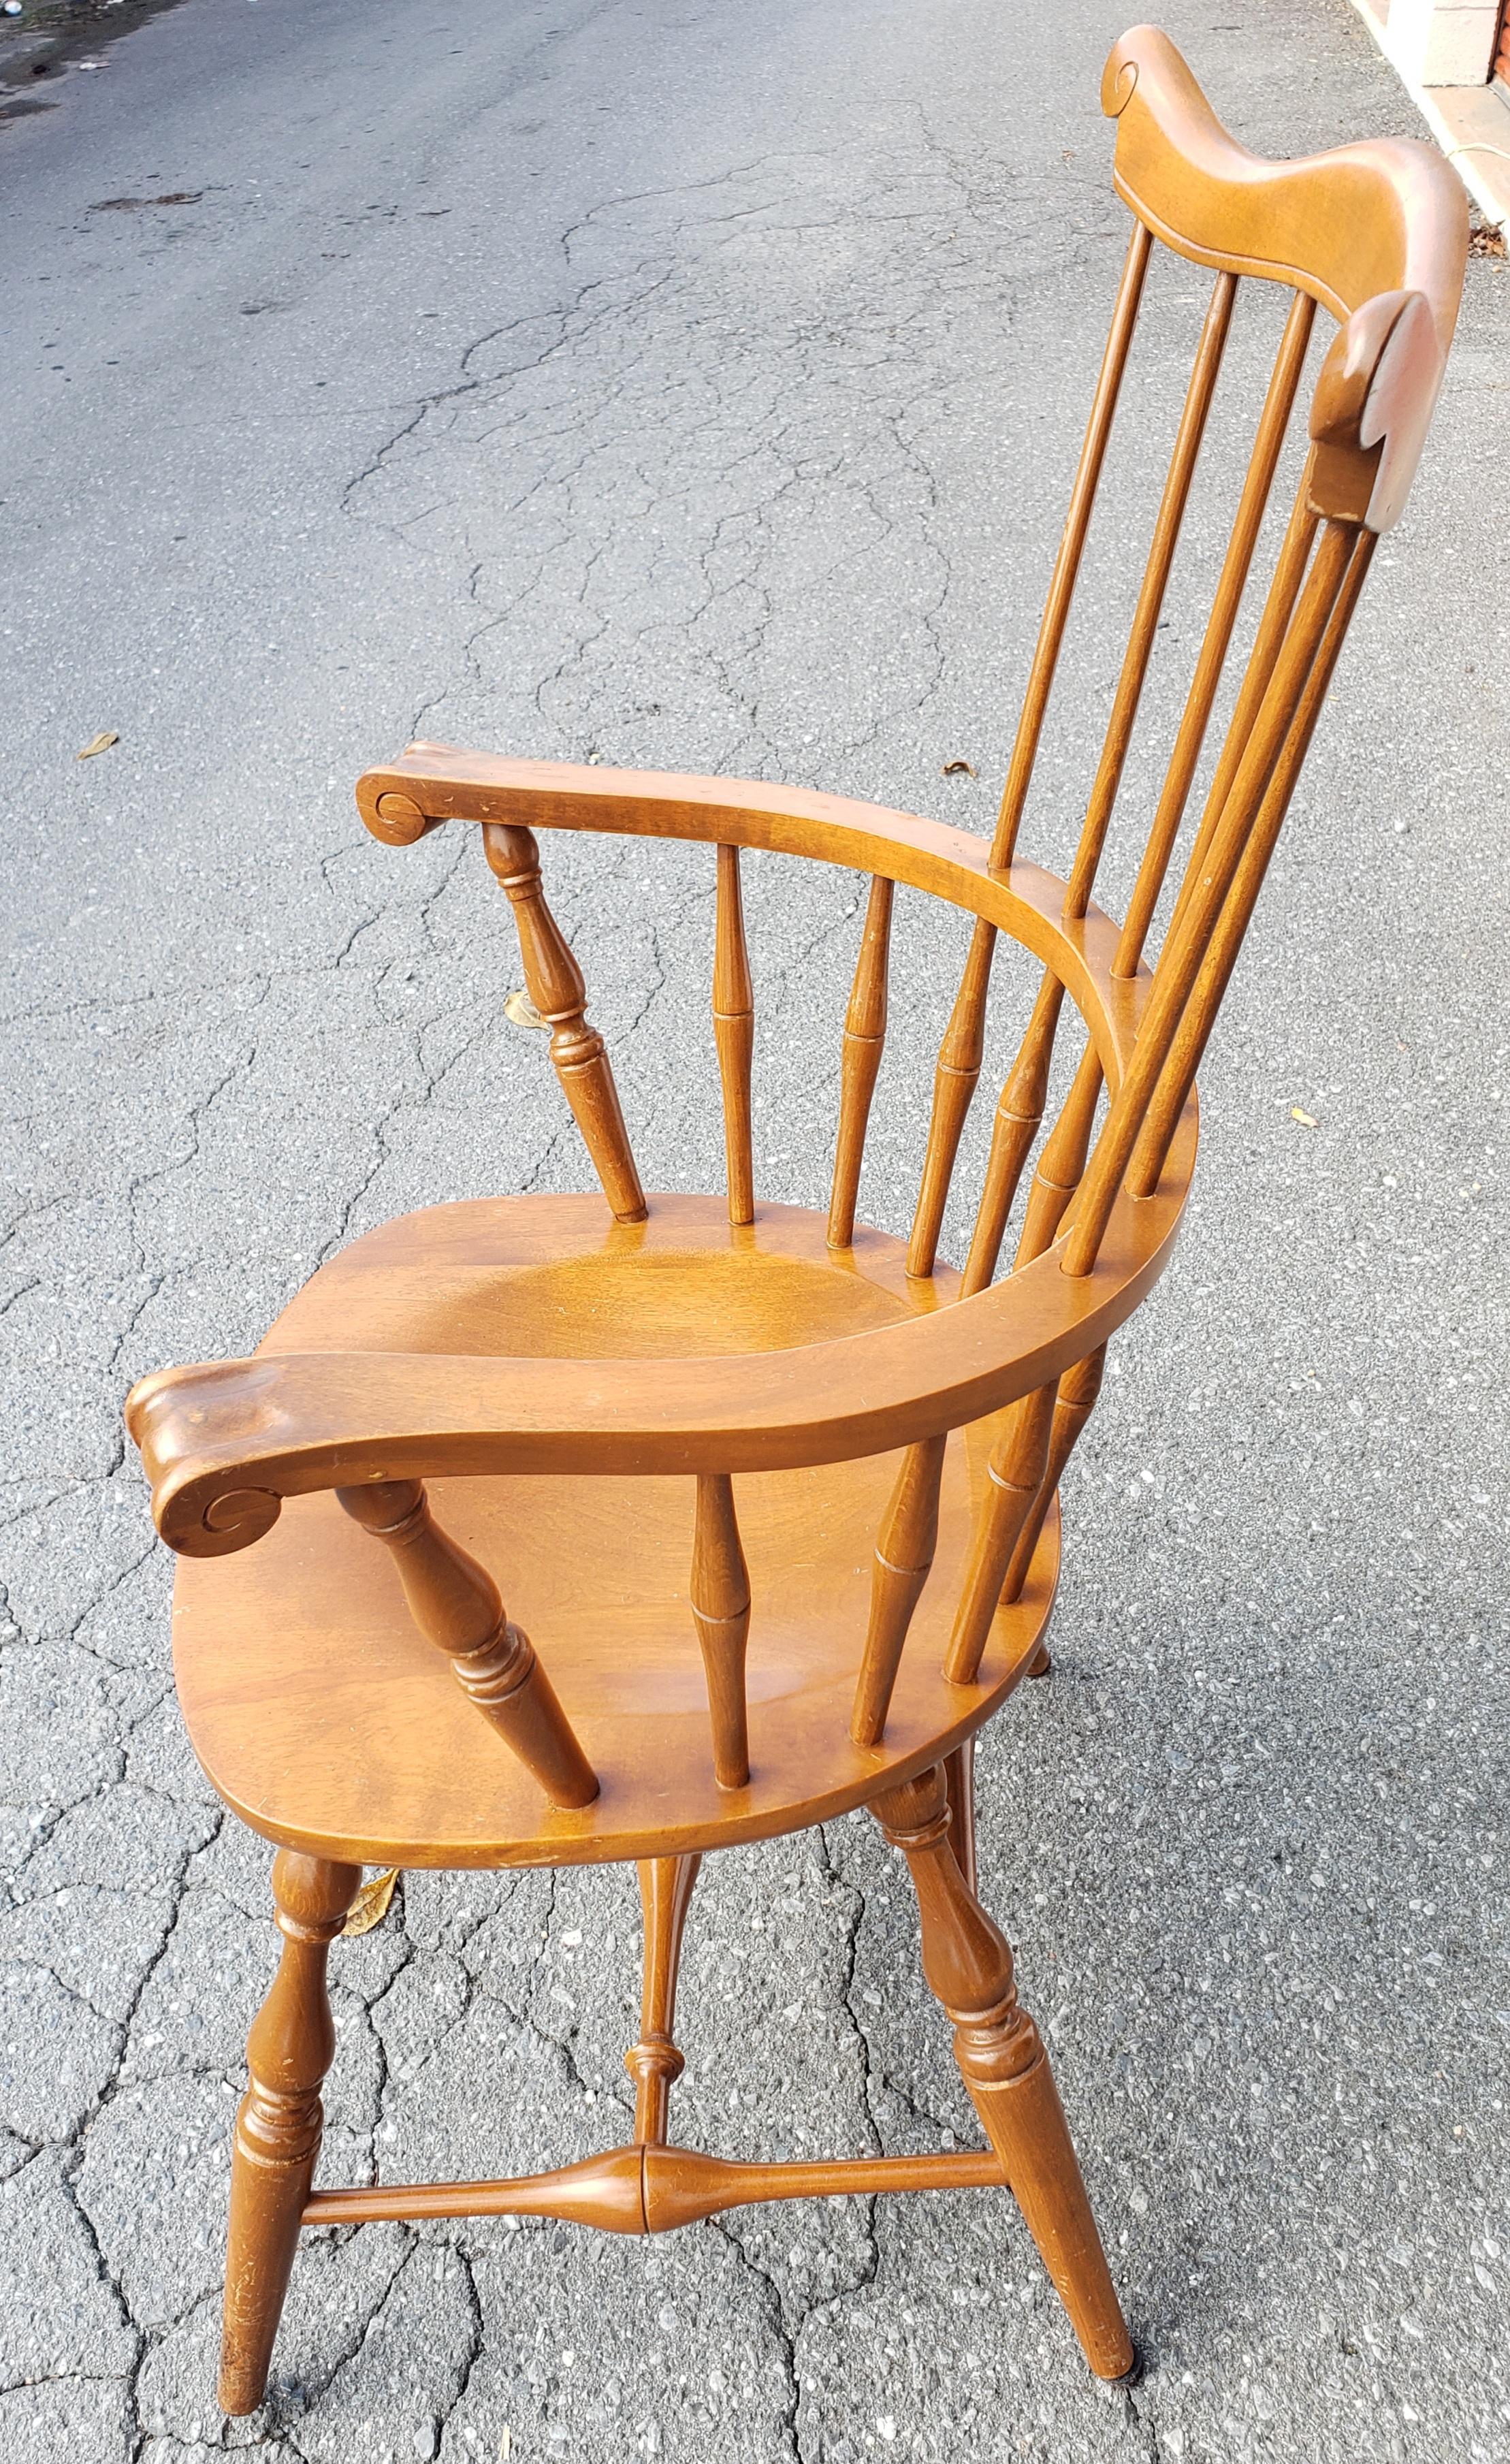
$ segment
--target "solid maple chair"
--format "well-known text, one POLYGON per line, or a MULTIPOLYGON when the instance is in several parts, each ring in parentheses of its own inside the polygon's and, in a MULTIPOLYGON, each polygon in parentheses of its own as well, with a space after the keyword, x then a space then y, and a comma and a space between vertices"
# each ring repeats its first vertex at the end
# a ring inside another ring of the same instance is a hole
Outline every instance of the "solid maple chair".
POLYGON ((173 1613, 178 1690, 196 1751, 225 1802, 272 1842, 282 1965, 252 2031, 233 2160, 221 2401, 233 2413, 259 2403, 300 2226, 512 2212, 655 2233, 745 2203, 850 2191, 993 2184, 1014 2192, 1095 2372, 1115 2379, 1134 2361, 1038 2030, 1016 1999, 1010 1947, 974 1895, 973 1740, 1024 1675, 1040 1669, 1059 1561, 1058 1483, 1096 1397, 1106 1340, 1150 1288, 1171 1250, 1195 1158, 1194 1080, 1378 536, 1399 514, 1443 374, 1466 256, 1465 200, 1442 159, 1394 140, 1271 165, 1228 139, 1169 40, 1143 27, 1115 47, 1102 88, 1132 235, 994 838, 800 789, 522 761, 418 743, 357 789, 368 829, 397 847, 450 821, 475 822, 517 921, 527 983, 605 1199, 510 1198, 430 1207, 372 1231, 317 1270, 251 1359, 158 1374, 128 1403, 163 1536, 183 1555, 173 1613), (334 2050, 325 1965, 368 1865, 457 1868, 639 1860, 646 1944, 633 2142, 556 2172, 505 2182, 314 2189, 323 2079, 334 2050), (945 2010, 988 2147, 902 2158, 739 2165, 667 2144, 678 1950, 701 1855, 806 1827, 864 1804, 905 1854, 918 1893, 926 1979, 945 2010), (728 1154, 727 1196, 644 1198, 602 1040, 586 1022, 582 978, 544 899, 536 827, 699 840, 717 849, 713 1023, 728 1154), (1015 853, 1018 830, 1154 239, 1215 274, 1093 788, 1067 885, 1015 853), (754 996, 740 905, 741 847, 848 866, 872 876, 844 1037, 829 1214, 756 1202, 750 1120, 754 996), (1126 922, 1116 926, 1091 899, 1240 276, 1283 284, 1293 296, 1126 922), (975 921, 940 1056, 916 1211, 907 1243, 856 1222, 863 1151, 885 1034, 893 884, 946 899, 975 921), (1144 958, 1248 580, 1318 307, 1340 321, 1312 392, 1310 445, 1155 964, 1144 958), (963 1124, 981 1067, 988 981, 999 935, 1029 952, 1041 986, 1000 1101, 964 1274, 935 1257, 963 1124), (1013 1272, 995 1279, 1009 1211, 1046 1112, 1051 1057, 1065 998, 1084 1024, 1084 1052, 1033 1173, 1013 1272))

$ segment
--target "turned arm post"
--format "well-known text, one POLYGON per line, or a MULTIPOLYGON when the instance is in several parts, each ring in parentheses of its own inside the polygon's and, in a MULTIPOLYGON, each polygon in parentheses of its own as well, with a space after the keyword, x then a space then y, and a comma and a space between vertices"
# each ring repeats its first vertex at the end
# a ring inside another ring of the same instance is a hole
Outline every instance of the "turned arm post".
POLYGON ((585 1019, 585 980, 545 899, 535 833, 521 825, 487 824, 483 832, 488 864, 508 895, 517 927, 526 983, 535 1006, 551 1031, 551 1058, 615 1218, 625 1223, 644 1221, 647 1211, 603 1040, 585 1019))
POLYGON ((498 1590, 486 1571, 435 1525, 422 1483, 380 1482, 336 1491, 342 1508, 391 1553, 417 1627, 427 1639, 448 1654, 459 1684, 532 1773, 552 1802, 565 1809, 580 1809, 596 1798, 600 1786, 526 1634, 507 1618, 498 1590))

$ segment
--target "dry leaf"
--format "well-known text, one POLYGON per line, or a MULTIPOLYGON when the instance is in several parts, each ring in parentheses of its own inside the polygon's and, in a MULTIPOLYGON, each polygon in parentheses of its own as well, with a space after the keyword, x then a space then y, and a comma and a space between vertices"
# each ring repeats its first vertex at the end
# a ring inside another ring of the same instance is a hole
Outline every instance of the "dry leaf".
POLYGON ((964 758, 955 758, 945 761, 940 772, 944 776, 968 775, 973 778, 976 777, 977 773, 974 764, 964 758))
POLYGON ((1319 1126, 1317 1119, 1299 1107, 1291 1107, 1291 1116, 1298 1124, 1313 1130, 1319 1126))
POLYGON ((366 1934, 380 1925, 388 1912, 400 1868, 390 1868, 378 1874, 361 1887, 342 1928, 343 1936, 355 1937, 366 1934))
POLYGON ((76 758, 82 760, 95 757, 120 741, 117 731, 102 731, 95 736, 78 753, 76 758))
POLYGON ((535 1029, 544 1029, 548 1023, 541 1016, 529 995, 524 989, 516 989, 508 995, 504 1003, 505 1014, 514 1024, 535 1029))

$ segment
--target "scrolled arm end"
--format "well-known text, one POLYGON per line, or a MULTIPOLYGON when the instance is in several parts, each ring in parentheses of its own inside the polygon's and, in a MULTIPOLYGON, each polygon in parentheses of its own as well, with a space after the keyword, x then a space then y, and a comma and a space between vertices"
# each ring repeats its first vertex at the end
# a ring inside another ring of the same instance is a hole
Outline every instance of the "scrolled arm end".
MULTIPOLYGON (((372 836, 387 847, 407 847, 443 825, 448 815, 427 811, 383 771, 368 771, 359 780, 355 795, 362 823, 372 836)), ((457 749, 421 740, 406 745, 403 758, 452 755, 457 749)))
POLYGON ((157 1372, 136 1385, 125 1404, 125 1422, 152 1486, 152 1511, 159 1533, 178 1554, 208 1557, 232 1553, 261 1539, 278 1518, 283 1500, 274 1490, 250 1484, 233 1439, 246 1440, 257 1423, 259 1395, 268 1382, 266 1366, 253 1360, 157 1372))

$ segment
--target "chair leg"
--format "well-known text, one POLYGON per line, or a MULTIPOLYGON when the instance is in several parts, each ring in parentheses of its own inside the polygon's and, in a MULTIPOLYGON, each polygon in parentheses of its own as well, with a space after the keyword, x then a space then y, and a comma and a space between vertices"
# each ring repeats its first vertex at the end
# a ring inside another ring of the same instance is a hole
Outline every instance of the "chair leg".
POLYGON ((950 1809, 949 1841, 967 1890, 974 1895, 977 1885, 974 1766, 976 1737, 973 1736, 947 1757, 942 1767, 950 1809))
POLYGON ((1018 2004, 1010 1947, 965 1881, 950 1841, 951 1813, 942 1769, 935 1768, 878 1797, 871 1805, 887 1838, 906 1855, 921 1911, 924 1975, 953 2024, 955 2056, 966 2086, 1095 2375, 1118 2379, 1133 2367, 1134 2354, 1109 2274, 1055 2084, 1034 2021, 1018 2004))
POLYGON ((283 1948, 274 1982, 250 2031, 248 2053, 251 2082, 239 2110, 234 2137, 219 2397, 224 2412, 250 2414, 261 2401, 321 2137, 323 2115, 319 2088, 335 2053, 335 2035, 326 1989, 327 1952, 361 1887, 361 1868, 284 1851, 274 1859, 273 1888, 283 1948))

